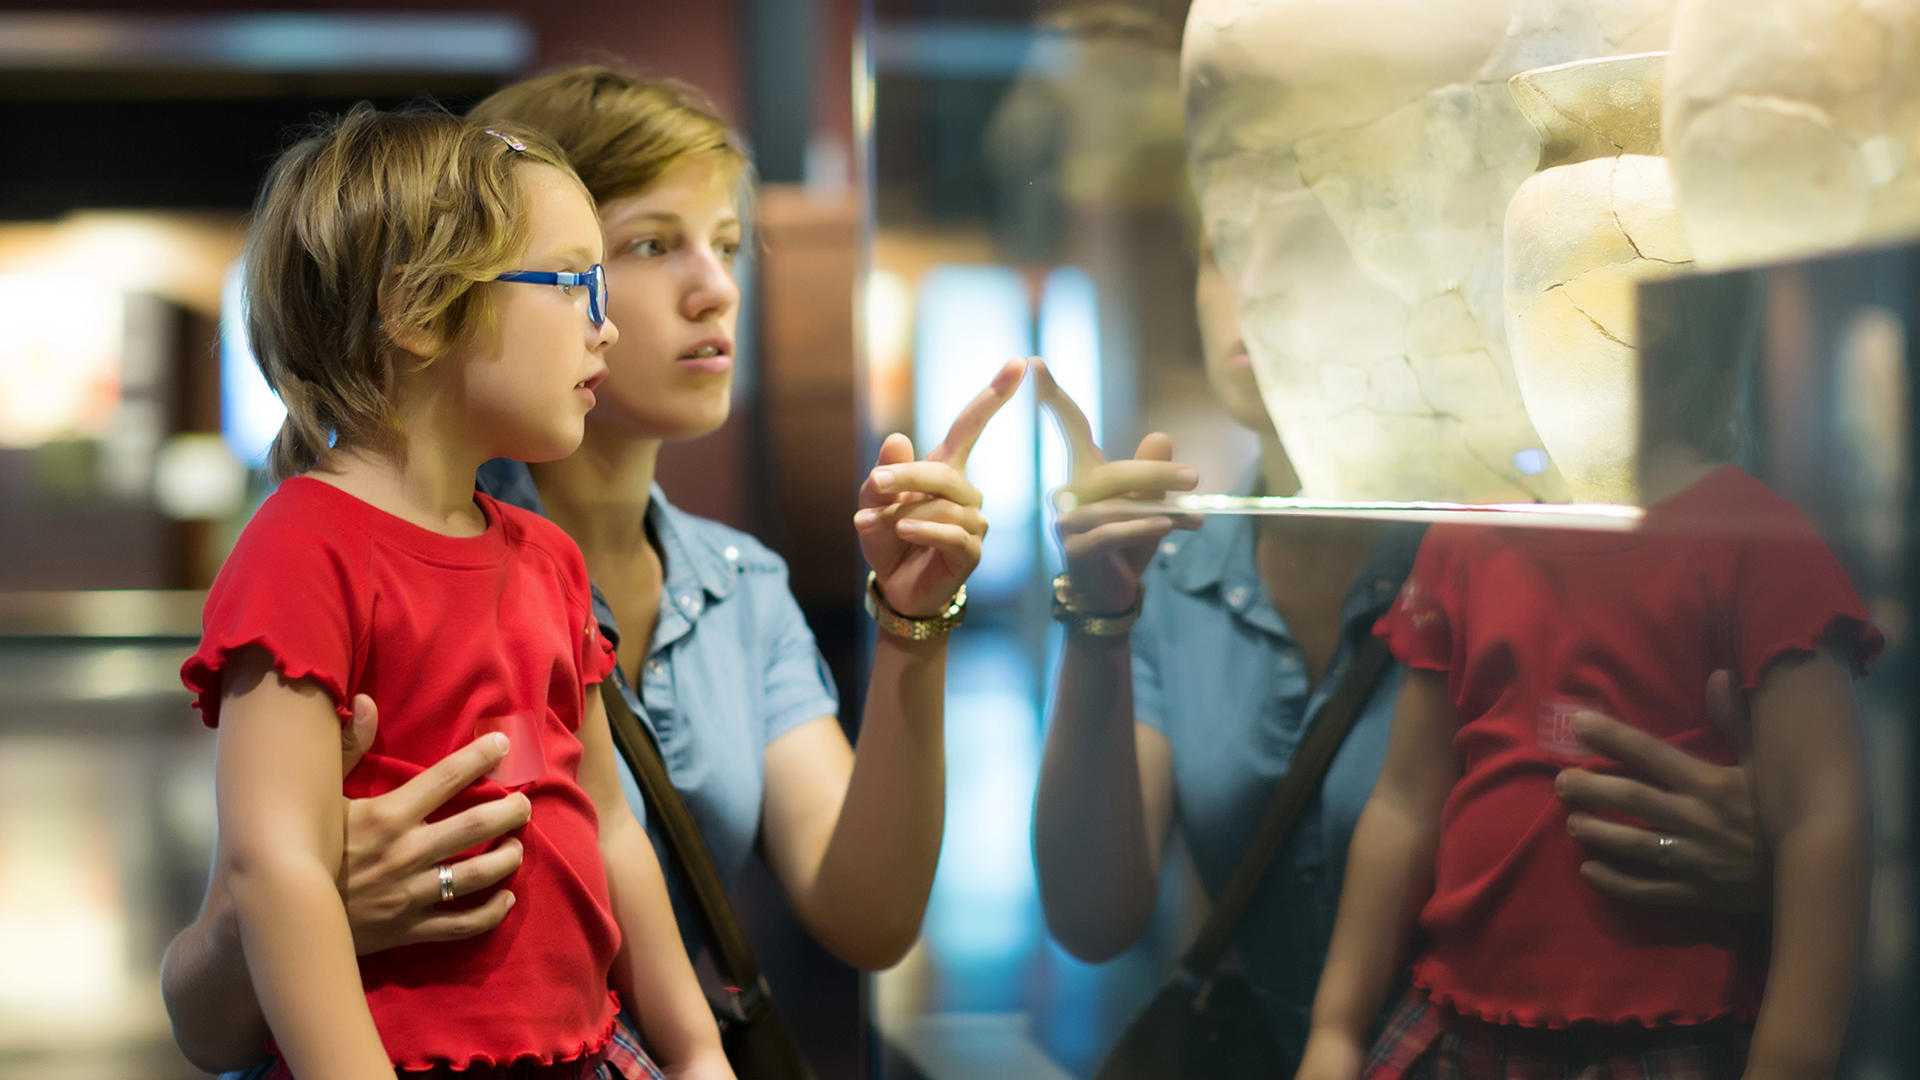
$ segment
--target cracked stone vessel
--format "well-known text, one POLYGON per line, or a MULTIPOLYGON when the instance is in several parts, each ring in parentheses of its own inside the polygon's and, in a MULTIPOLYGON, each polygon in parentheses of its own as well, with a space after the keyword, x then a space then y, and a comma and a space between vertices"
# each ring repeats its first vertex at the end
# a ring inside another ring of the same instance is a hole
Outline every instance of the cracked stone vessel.
POLYGON ((1507 79, 1523 71, 1575 60, 1664 48, 1674 0, 1194 0, 1181 48, 1190 169, 1210 245, 1229 283, 1265 401, 1309 496, 1336 499, 1560 500, 1570 493, 1555 470, 1539 471, 1542 442, 1527 419, 1506 344, 1501 228, 1511 195, 1536 169, 1540 141, 1508 93, 1507 79))
POLYGON ((1505 229, 1505 299, 1507 335, 1517 381, 1528 416, 1577 501, 1635 502, 1642 368, 1634 301, 1635 285, 1651 277, 1674 273, 1691 262, 1667 161, 1660 155, 1663 52, 1573 62, 1522 73, 1510 80, 1513 97, 1541 137, 1540 171, 1521 184, 1507 209, 1505 229))

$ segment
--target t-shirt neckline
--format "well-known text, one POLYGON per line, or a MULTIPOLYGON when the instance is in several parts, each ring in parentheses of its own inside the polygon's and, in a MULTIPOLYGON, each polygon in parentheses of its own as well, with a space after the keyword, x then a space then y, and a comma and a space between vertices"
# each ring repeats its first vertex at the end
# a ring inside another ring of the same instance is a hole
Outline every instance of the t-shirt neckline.
POLYGON ((451 536, 404 519, 326 481, 306 475, 291 477, 280 486, 297 485, 311 490, 336 509, 341 525, 372 535, 388 545, 424 561, 447 567, 485 567, 495 565, 504 557, 507 547, 506 530, 500 504, 476 490, 473 501, 487 522, 484 532, 471 536, 451 536))

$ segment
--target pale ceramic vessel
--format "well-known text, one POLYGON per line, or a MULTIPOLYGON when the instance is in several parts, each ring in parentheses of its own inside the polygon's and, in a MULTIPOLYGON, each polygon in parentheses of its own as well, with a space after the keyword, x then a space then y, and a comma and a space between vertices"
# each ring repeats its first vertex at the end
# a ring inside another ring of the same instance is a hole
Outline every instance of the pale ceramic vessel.
POLYGON ((1664 117, 1665 139, 1692 245, 1703 268, 1750 264, 1920 233, 1920 4, 1912 0, 1681 0, 1675 15, 1664 117))
POLYGON ((1522 73, 1509 83, 1516 102, 1541 135, 1541 170, 1520 186, 1507 210, 1505 230, 1505 298, 1507 335, 1518 384, 1527 413, 1576 501, 1638 503, 1637 466, 1641 372, 1634 294, 1637 283, 1687 267, 1690 259, 1666 160, 1660 156, 1661 75, 1667 55, 1652 53, 1569 63, 1522 73))
POLYGON ((1544 456, 1521 402, 1505 340, 1501 228, 1512 193, 1535 169, 1540 145, 1504 85, 1514 73, 1557 63, 1664 47, 1673 0, 1195 0, 1186 25, 1182 59, 1191 170, 1210 241, 1230 282, 1264 396, 1309 496, 1327 498, 1564 499, 1568 492, 1555 472, 1530 474, 1544 456))

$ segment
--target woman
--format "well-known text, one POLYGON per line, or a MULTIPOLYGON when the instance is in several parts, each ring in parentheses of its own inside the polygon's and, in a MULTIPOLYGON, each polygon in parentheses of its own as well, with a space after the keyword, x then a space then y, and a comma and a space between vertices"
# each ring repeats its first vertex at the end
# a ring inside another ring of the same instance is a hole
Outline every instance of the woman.
MULTIPOLYGON (((943 826, 945 637, 918 642, 883 631, 876 648, 857 753, 842 735, 832 686, 787 584, 785 563, 749 536, 673 508, 653 480, 662 444, 714 431, 728 415, 738 296, 732 264, 742 242, 747 157, 708 103, 688 86, 582 66, 519 82, 478 104, 474 115, 533 126, 558 142, 598 203, 606 244, 610 318, 621 329, 580 450, 566 460, 532 468, 498 461, 482 470, 482 487, 496 497, 548 515, 578 542, 594 584, 598 623, 616 647, 619 677, 631 708, 648 723, 723 875, 737 877, 757 843, 807 930, 841 960, 864 969, 890 966, 912 945, 927 901, 943 826)), ((519 864, 517 841, 493 842, 525 821, 525 801, 514 795, 429 824, 425 816, 493 765, 498 755, 478 740, 398 790, 345 806, 346 852, 340 883, 360 953, 487 932, 513 902, 508 888, 492 888, 519 864), (457 896, 487 896, 470 910, 439 911, 443 864, 457 896), (477 844, 487 851, 452 862, 477 844)), ((919 461, 905 436, 890 436, 863 487, 855 520, 879 598, 897 616, 925 620, 943 611, 977 562, 986 525, 963 465, 975 437, 1018 385, 1023 366, 1012 362, 964 412, 942 445, 919 461)), ((224 882, 214 880, 200 916, 169 947, 161 979, 177 1042, 192 1061, 208 1069, 243 1069, 260 1059, 267 1035, 246 971, 224 882)), ((377 721, 376 702, 357 701, 351 741, 363 747, 377 721)), ((641 810, 637 788, 628 782, 628 801, 641 810)))
MULTIPOLYGON (((1043 906, 1052 932, 1069 951, 1090 962, 1108 959, 1139 938, 1153 913, 1164 848, 1175 819, 1209 895, 1224 887, 1308 720, 1323 706, 1410 570, 1422 530, 1364 521, 1217 516, 1196 522, 1119 516, 1097 504, 1117 496, 1194 489, 1194 470, 1174 463, 1166 436, 1151 434, 1130 461, 1104 462, 1088 440, 1078 438, 1072 508, 1058 521, 1073 609, 1082 616, 1123 614, 1145 595, 1131 632, 1106 636, 1071 631, 1071 614, 1036 804, 1035 843, 1043 906)), ((1626 900, 1737 909, 1765 901, 1768 890, 1746 770, 1700 762, 1610 718, 1588 715, 1578 722, 1585 742, 1655 783, 1570 769, 1557 780, 1561 796, 1588 809, 1646 821, 1642 829, 1577 812, 1569 827, 1594 855, 1581 869, 1591 885, 1626 900)), ((1280 1045, 1298 1059, 1337 904, 1348 842, 1380 768, 1401 673, 1394 670, 1374 689, 1295 830, 1259 887, 1233 938, 1240 965, 1259 994, 1280 1045)), ((1260 435, 1263 456, 1240 493, 1291 494, 1299 482, 1261 401, 1222 273, 1204 256, 1196 297, 1210 383, 1233 419, 1260 435)), ((1707 690, 1728 722, 1733 705, 1722 677, 1707 690)), ((1071 402, 1052 392, 1047 397, 1074 432, 1071 402)))

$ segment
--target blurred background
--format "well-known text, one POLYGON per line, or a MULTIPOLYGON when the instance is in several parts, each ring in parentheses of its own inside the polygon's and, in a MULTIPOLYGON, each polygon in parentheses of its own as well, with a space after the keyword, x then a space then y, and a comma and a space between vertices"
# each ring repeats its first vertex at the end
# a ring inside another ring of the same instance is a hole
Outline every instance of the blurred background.
MULTIPOLYGON (((1201 362, 1193 296, 1199 240, 1186 187, 1178 54, 1186 0, 703 0, 697 3, 405 0, 388 3, 121 3, 0 3, 0 741, 0 1076, 25 1080, 200 1077, 173 1049, 156 987, 160 950, 199 905, 212 838, 211 737, 190 709, 176 670, 197 639, 200 596, 265 487, 259 464, 280 415, 239 338, 235 276, 249 200, 290 127, 364 99, 388 106, 428 94, 457 110, 502 84, 551 64, 614 57, 700 85, 748 136, 762 180, 732 420, 713 436, 668 448, 659 479, 680 506, 754 532, 780 552, 841 689, 843 718, 858 718, 866 622, 857 605, 863 571, 848 521, 858 482, 885 432, 909 431, 923 452, 1007 356, 1043 354, 1111 454, 1128 455, 1143 432, 1165 430, 1211 492, 1232 489, 1258 455, 1255 437, 1222 417, 1201 362)), ((948 828, 922 943, 897 969, 865 979, 832 962, 799 932, 767 878, 749 876, 738 896, 780 1003, 826 1078, 1085 1076, 1164 977, 1200 910, 1190 869, 1172 852, 1154 927, 1118 960, 1086 966, 1049 941, 1039 912, 1030 836, 1051 659, 1058 651, 1045 582, 1058 570, 1043 494, 1066 479, 1065 454, 1026 387, 989 429, 970 464, 994 526, 950 664, 948 828)), ((1883 831, 1869 1033, 1858 1056, 1863 1077, 1919 1076, 1901 1030, 1911 976, 1907 639, 1910 349, 1906 328, 1920 284, 1908 259, 1806 268, 1778 287, 1770 317, 1781 489, 1812 500, 1896 646, 1872 691, 1883 831), (1850 486, 1821 483, 1835 469, 1860 478, 1850 486)))

